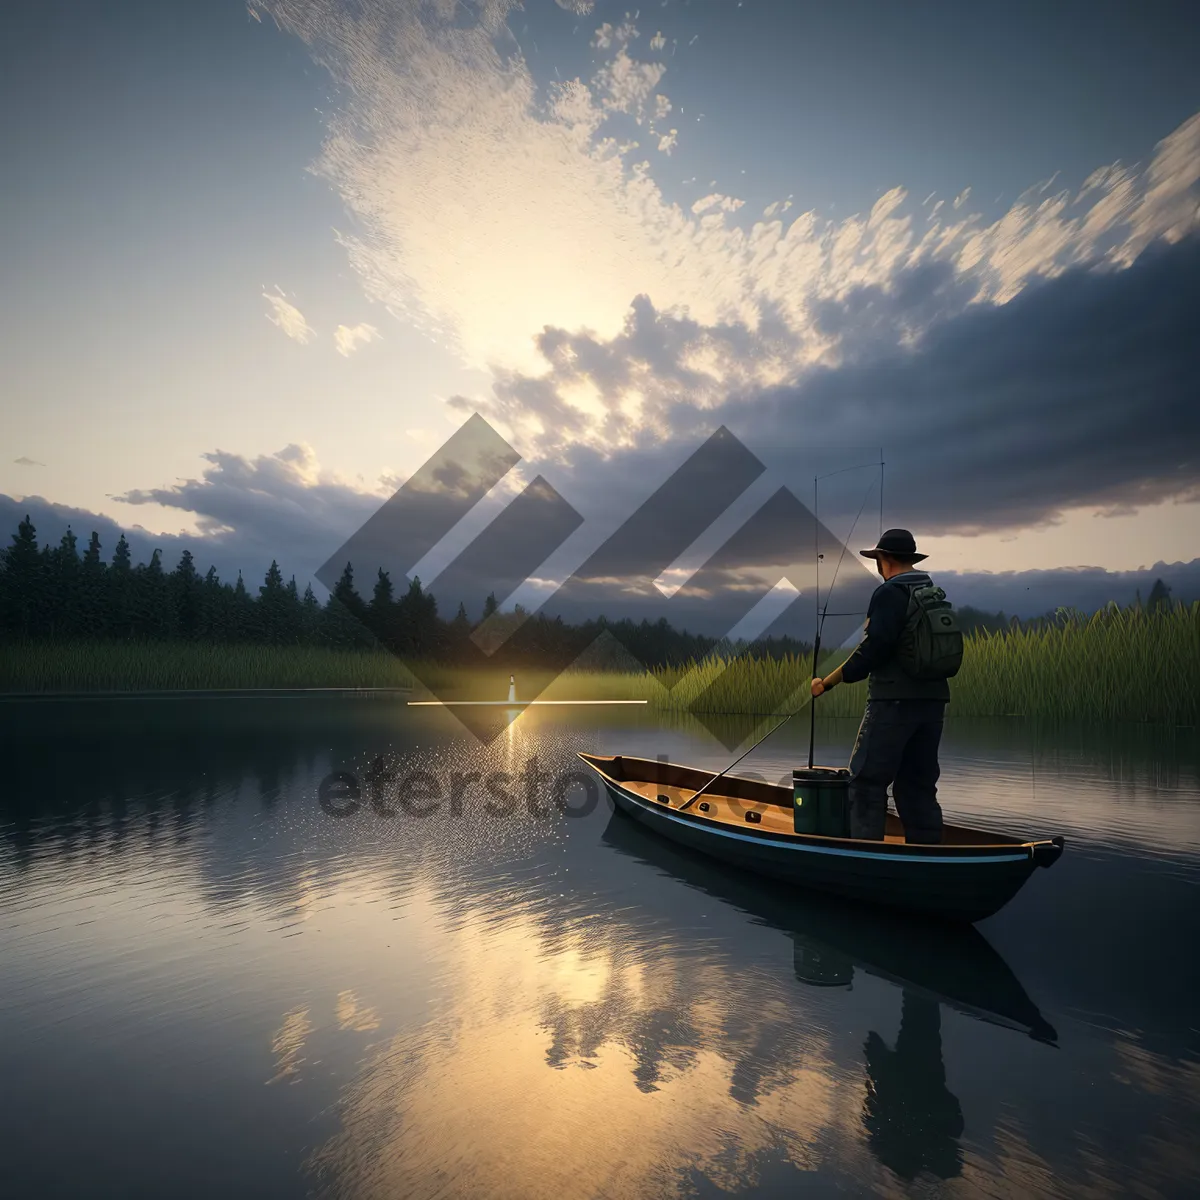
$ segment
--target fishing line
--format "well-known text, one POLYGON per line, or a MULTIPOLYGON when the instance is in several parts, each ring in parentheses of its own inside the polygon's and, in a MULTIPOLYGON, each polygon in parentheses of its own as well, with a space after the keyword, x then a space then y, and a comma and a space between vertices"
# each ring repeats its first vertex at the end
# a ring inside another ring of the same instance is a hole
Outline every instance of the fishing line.
MULTIPOLYGON (((827 608, 836 584, 836 579, 846 552, 849 541, 852 537, 858 521, 861 517, 870 494, 874 489, 873 483, 868 486, 862 503, 845 541, 843 542, 841 554, 835 567, 835 571, 821 616, 821 622, 822 628, 824 619, 827 614, 827 608)), ((838 614, 833 615, 858 615, 856 614, 838 614)))
MULTIPOLYGON (((842 547, 824 607, 819 614, 815 633, 812 674, 812 678, 817 678, 817 666, 824 621, 828 613, 828 607, 848 545, 874 486, 873 481, 868 487, 861 505, 842 547)), ((814 765, 815 741, 815 697, 810 697, 810 737, 808 766, 811 770, 814 765)), ((817 487, 819 479, 842 473, 838 471, 822 477, 814 477, 814 511, 815 537, 819 538, 819 524, 817 498, 817 487)), ((820 606, 819 585, 819 567, 821 555, 816 553, 816 602, 820 606)), ((880 492, 882 498, 882 465, 881 461, 880 492)), ((834 614, 839 615, 859 615, 855 614, 834 614)))

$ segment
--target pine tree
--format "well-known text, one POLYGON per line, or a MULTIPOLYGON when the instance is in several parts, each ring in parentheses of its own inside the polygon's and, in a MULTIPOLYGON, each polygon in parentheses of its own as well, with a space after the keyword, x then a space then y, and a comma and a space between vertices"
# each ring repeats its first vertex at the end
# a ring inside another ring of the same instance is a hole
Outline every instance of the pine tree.
POLYGON ((81 571, 81 595, 80 612, 81 632, 85 637, 98 638, 108 634, 108 609, 106 593, 105 564, 101 555, 101 545, 97 531, 92 531, 88 547, 83 556, 81 571))
POLYGON ((107 633, 122 638, 131 638, 136 630, 134 582, 130 548, 125 536, 121 534, 114 552, 110 568, 106 574, 106 587, 108 603, 107 633))
POLYGON ((27 514, 11 539, 12 543, 4 552, 4 569, 0 576, 0 595, 3 625, 7 632, 21 638, 34 637, 41 631, 39 625, 45 602, 45 581, 42 561, 38 546, 35 528, 27 514))
POLYGON ((51 556, 51 580, 49 618, 49 636, 60 639, 71 639, 80 633, 80 575, 81 565, 77 549, 77 539, 69 525, 57 549, 51 556))
POLYGON ((190 549, 184 549, 179 562, 171 576, 171 590, 173 599, 175 626, 180 637, 193 641, 201 635, 203 600, 201 583, 190 549))
POLYGON ((295 644, 304 642, 304 615, 295 577, 292 575, 285 589, 285 597, 283 610, 286 640, 288 644, 295 644))
POLYGON ((286 596, 281 572, 276 561, 272 560, 259 591, 259 598, 257 603, 258 631, 261 638, 268 644, 280 644, 287 640, 285 611, 286 596))
POLYGON ((255 631, 255 614, 252 601, 245 586, 240 569, 232 594, 230 608, 229 635, 232 641, 241 642, 251 640, 255 631))
POLYGON ((331 594, 321 614, 320 629, 320 643, 343 648, 353 648, 371 644, 372 636, 363 622, 356 618, 336 596, 331 594))
POLYGON ((342 647, 360 646, 371 643, 372 637, 366 623, 366 606, 355 590, 352 565, 348 562, 330 597, 323 615, 323 640, 342 647))
POLYGON ((155 549, 148 564, 138 566, 133 573, 134 585, 134 620, 137 637, 150 640, 167 640, 174 636, 176 629, 174 607, 167 578, 161 566, 161 550, 155 549))
POLYGON ((367 610, 367 623, 370 630, 381 642, 390 647, 394 639, 396 619, 395 604, 393 598, 393 586, 388 572, 379 567, 377 578, 367 610))
POLYGON ((320 620, 321 613, 320 606, 310 584, 306 586, 301 603, 301 632, 303 641, 307 644, 314 644, 319 640, 320 620))
POLYGON ((447 631, 447 648, 449 656, 453 661, 469 661, 470 649, 469 642, 471 631, 471 624, 464 603, 460 602, 454 618, 449 624, 447 631))
POLYGON ((431 657, 441 645, 436 616, 436 602, 430 594, 424 592, 419 577, 414 575, 406 592, 397 605, 397 623, 396 650, 405 657, 424 658, 431 657))
POLYGON ((498 603, 493 591, 487 597, 484 604, 482 618, 484 621, 498 611, 498 603))
POLYGON ((360 620, 365 617, 365 605, 355 590, 352 563, 347 562, 342 574, 334 589, 333 595, 351 615, 360 620))
POLYGON ((202 602, 201 636, 204 640, 220 644, 230 642, 229 613, 230 608, 229 597, 230 589, 222 585, 215 567, 210 566, 205 575, 201 588, 202 602))
POLYGON ((1156 578, 1146 604, 1147 609, 1151 611, 1168 608, 1170 604, 1169 598, 1171 590, 1170 586, 1165 584, 1161 578, 1156 578))

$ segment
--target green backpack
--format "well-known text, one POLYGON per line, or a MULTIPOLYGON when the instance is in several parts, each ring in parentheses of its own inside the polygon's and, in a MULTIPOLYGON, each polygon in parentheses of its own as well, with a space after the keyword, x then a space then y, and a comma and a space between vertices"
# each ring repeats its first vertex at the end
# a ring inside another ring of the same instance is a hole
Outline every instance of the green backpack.
POLYGON ((931 583, 910 587, 909 603, 904 626, 897 649, 897 659, 906 673, 919 680, 947 679, 956 675, 960 668, 963 656, 963 637, 951 605, 947 600, 943 589, 931 583))

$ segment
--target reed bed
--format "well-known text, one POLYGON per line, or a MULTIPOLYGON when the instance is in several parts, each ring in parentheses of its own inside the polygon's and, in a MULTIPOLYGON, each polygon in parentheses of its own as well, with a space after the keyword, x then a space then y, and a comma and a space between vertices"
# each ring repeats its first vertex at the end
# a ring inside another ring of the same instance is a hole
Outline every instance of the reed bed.
MULTIPOLYGON (((962 669, 952 683, 951 716, 1012 715, 1056 720, 1145 721, 1179 725, 1200 725, 1200 602, 1151 610, 1111 606, 1088 616, 1064 611, 1053 624, 968 636, 962 669)), ((0 690, 11 692, 174 690, 331 687, 414 687, 416 696, 429 694, 428 685, 442 698, 504 699, 507 695, 508 671, 480 672, 445 666, 418 666, 416 676, 389 653, 293 647, 80 643, 0 646, 0 690)), ((683 712, 780 714, 807 704, 812 663, 796 656, 770 660, 712 658, 651 672, 570 670, 557 676, 537 669, 517 670, 518 699, 643 699, 659 710, 683 712)), ((840 686, 819 700, 820 715, 857 718, 866 699, 866 683, 840 686)), ((825 674, 847 655, 845 649, 826 656, 819 669, 825 674)))
POLYGON ((952 684, 954 712, 966 715, 1014 714, 1059 719, 1146 721, 1183 725, 1200 724, 1200 602, 1155 609, 1107 607, 1089 616, 1063 612, 1055 623, 1036 629, 977 635, 969 640, 962 671, 952 684))
MULTIPOLYGON (((1056 720, 1147 721, 1183 725, 1200 725, 1200 602, 1153 610, 1111 606, 1088 616, 1063 611, 1055 622, 1033 629, 1019 628, 967 636, 962 669, 951 683, 952 703, 947 713, 958 716, 1012 715, 1056 720)), ((805 702, 812 673, 809 660, 786 658, 777 661, 709 660, 683 673, 683 684, 658 699, 663 707, 710 712, 784 712, 805 702)), ((866 697, 866 682, 837 687, 818 701, 824 717, 860 716, 866 697)), ((819 669, 824 675, 846 656, 845 650, 824 659, 819 669)))

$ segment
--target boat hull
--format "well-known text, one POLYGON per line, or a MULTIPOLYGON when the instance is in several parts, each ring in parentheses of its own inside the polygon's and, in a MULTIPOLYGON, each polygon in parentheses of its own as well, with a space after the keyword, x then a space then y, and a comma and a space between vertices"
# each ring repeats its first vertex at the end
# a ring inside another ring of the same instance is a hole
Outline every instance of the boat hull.
MULTIPOLYGON (((970 1017, 1024 1033, 1036 1041, 1054 1045, 1058 1036, 1007 962, 974 924, 932 923, 802 889, 762 885, 752 874, 659 836, 619 810, 611 815, 601 840, 614 850, 656 868, 657 872, 746 913, 757 924, 785 932, 793 942, 796 979, 810 986, 848 986, 860 971, 907 991, 945 1004, 970 1017)), ((623 910, 619 919, 631 922, 630 938, 636 935, 640 924, 623 910)), ((678 909, 662 914, 668 921, 678 909)))
POLYGON ((975 922, 990 917, 1013 898, 1038 866, 1050 866, 1062 851, 1062 840, 985 846, 974 848, 967 845, 924 847, 829 838, 777 835, 748 826, 744 829, 721 825, 689 811, 676 811, 648 799, 606 774, 596 763, 585 758, 598 772, 616 808, 659 835, 716 859, 785 883, 855 901, 953 922, 975 922))

